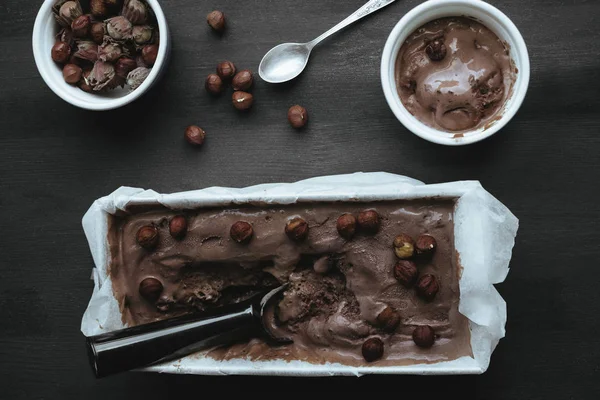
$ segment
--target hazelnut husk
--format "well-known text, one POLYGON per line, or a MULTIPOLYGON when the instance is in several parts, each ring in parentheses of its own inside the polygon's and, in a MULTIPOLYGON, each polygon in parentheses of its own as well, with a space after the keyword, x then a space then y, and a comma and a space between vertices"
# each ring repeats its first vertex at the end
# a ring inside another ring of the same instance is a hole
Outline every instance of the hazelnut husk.
POLYGON ((408 259, 414 256, 414 247, 415 243, 413 239, 409 236, 405 234, 401 234, 396 237, 393 244, 395 253, 398 258, 403 259, 408 259))
POLYGON ((447 49, 442 38, 440 38, 432 41, 427 45, 425 50, 429 58, 433 61, 437 62, 442 60, 446 57, 447 49))
POLYGON ((432 347, 435 341, 435 332, 432 327, 426 325, 424 326, 419 326, 415 328, 412 334, 412 338, 416 345, 422 348, 428 348, 432 347))
POLYGON ((362 348, 362 354, 364 358, 367 362, 373 362, 379 359, 383 356, 384 350, 384 344, 382 340, 378 338, 370 338, 363 343, 362 348))
POLYGON ((53 60, 58 63, 63 64, 68 61, 71 54, 71 48, 68 43, 59 41, 55 43, 51 50, 51 56, 53 60))
POLYGON ((293 105, 288 111, 288 120, 293 128, 298 129, 303 128, 308 122, 308 116, 307 112, 305 108, 299 105, 293 105))
POLYGON ((152 303, 156 302, 159 298, 163 290, 163 286, 161 282, 155 278, 148 277, 144 279, 139 286, 139 291, 140 295, 148 301, 152 303))
POLYGON ((254 80, 252 72, 249 70, 242 70, 235 75, 232 82, 233 89, 236 91, 246 91, 250 89, 253 85, 254 80))
POLYGON ((76 84, 81 80, 82 74, 82 68, 74 64, 68 64, 64 66, 63 71, 63 75, 65 82, 66 82, 72 85, 76 84))
POLYGON ((221 78, 221 79, 225 81, 230 79, 234 77, 236 73, 236 68, 234 64, 230 61, 224 61, 217 66, 217 73, 221 78))
POLYGON ((128 74, 132 71, 137 68, 137 64, 135 60, 131 58, 127 57, 122 57, 117 60, 114 68, 116 75, 122 78, 127 78, 128 74))
POLYGON ((216 74, 211 74, 206 78, 205 85, 205 89, 210 93, 214 95, 218 95, 219 94, 223 91, 224 87, 222 79, 216 74))
POLYGON ((232 96, 232 103, 235 108, 241 111, 247 110, 251 108, 253 104, 253 95, 249 93, 241 91, 235 91, 232 96))
POLYGON ((286 235, 292 240, 298 242, 304 241, 308 237, 309 229, 308 223, 304 219, 297 217, 287 222, 285 229, 286 235))
POLYGON ((211 12, 207 15, 207 22, 210 27, 215 31, 219 33, 221 33, 225 30, 226 22, 225 17, 223 12, 216 10, 211 12))
POLYGON ((338 233, 345 239, 349 240, 355 235, 357 222, 355 216, 347 213, 340 216, 337 221, 336 226, 338 233))
POLYGON ((74 37, 82 38, 87 36, 90 32, 91 27, 92 23, 90 15, 81 15, 72 22, 71 27, 74 37))
POLYGON ((142 247, 149 250, 154 249, 158 245, 159 239, 159 232, 157 227, 153 225, 148 225, 140 228, 137 233, 136 238, 137 243, 142 247))
POLYGON ((380 225, 380 220, 379 216, 377 212, 373 210, 366 210, 359 213, 357 221, 358 222, 358 226, 361 231, 366 234, 375 234, 379 231, 380 225))
POLYGON ((142 52, 142 57, 144 62, 147 66, 151 67, 155 64, 158 54, 159 46, 154 44, 150 44, 143 47, 142 52))
POLYGON ((388 306, 378 315, 376 319, 377 325, 387 332, 394 332, 398 326, 401 320, 400 314, 392 308, 388 306))
POLYGON ((106 28, 104 23, 102 22, 96 22, 91 25, 90 31, 90 35, 92 39, 95 43, 99 45, 103 44, 104 39, 106 32, 106 28))
POLYGON ((418 280, 416 288, 417 294, 427 301, 433 300, 437 294, 440 288, 438 279, 433 275, 428 274, 424 275, 418 280))
POLYGON ((435 238, 430 235, 422 235, 417 238, 415 249, 417 256, 424 258, 429 258, 433 256, 437 247, 437 243, 435 238))
POLYGON ((169 229, 170 235, 174 238, 179 240, 184 238, 187 233, 188 229, 188 223, 186 218, 182 215, 177 215, 170 220, 169 225, 169 229))
POLYGON ((231 226, 230 233, 231 238, 236 242, 242 244, 246 244, 250 242, 253 236, 253 228, 251 224, 247 222, 243 221, 238 221, 231 226))
POLYGON ((194 146, 202 146, 205 140, 206 134, 204 130, 197 126, 193 125, 186 128, 185 133, 185 138, 188 142, 190 144, 194 146))
POLYGON ((401 260, 394 266, 394 275, 397 280, 404 286, 408 288, 413 286, 417 280, 419 275, 417 267, 415 263, 411 261, 405 260, 401 260))

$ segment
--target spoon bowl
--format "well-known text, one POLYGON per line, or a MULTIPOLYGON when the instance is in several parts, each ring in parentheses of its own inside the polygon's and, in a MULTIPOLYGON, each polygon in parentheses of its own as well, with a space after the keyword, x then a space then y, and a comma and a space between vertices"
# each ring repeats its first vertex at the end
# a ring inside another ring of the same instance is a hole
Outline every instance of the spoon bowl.
POLYGON ((271 83, 282 83, 294 79, 303 72, 308 62, 313 47, 305 43, 285 43, 277 46, 270 50, 263 58, 259 66, 259 74, 264 81, 271 83))

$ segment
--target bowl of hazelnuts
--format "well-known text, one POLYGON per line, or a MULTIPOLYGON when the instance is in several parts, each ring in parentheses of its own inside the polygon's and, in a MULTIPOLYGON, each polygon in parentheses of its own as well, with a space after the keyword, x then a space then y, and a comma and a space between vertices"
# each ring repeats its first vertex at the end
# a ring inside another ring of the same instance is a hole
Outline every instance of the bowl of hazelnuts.
POLYGON ((37 16, 34 26, 32 41, 35 62, 42 77, 51 90, 64 100, 78 107, 91 110, 108 110, 118 108, 132 102, 148 91, 160 78, 167 64, 170 48, 170 38, 166 19, 157 0, 45 0, 37 16))

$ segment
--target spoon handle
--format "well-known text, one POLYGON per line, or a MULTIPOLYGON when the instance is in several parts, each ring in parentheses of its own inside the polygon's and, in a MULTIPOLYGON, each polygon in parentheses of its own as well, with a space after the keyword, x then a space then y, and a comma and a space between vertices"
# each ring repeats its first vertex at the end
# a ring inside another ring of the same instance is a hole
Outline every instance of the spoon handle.
POLYGON ((335 26, 330 29, 312 41, 308 43, 311 49, 323 40, 346 27, 351 24, 380 9, 394 2, 396 0, 370 0, 364 5, 348 17, 335 26))

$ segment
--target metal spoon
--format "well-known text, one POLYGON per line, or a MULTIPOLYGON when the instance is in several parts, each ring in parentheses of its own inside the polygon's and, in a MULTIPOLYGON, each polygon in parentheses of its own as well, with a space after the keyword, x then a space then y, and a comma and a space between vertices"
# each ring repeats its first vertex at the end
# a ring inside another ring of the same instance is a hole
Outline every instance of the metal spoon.
POLYGON ((300 75, 307 65, 312 49, 323 40, 351 24, 376 11, 394 2, 396 0, 371 0, 347 18, 332 28, 315 39, 307 43, 286 43, 276 46, 267 53, 262 60, 259 67, 259 75, 265 81, 271 83, 282 83, 293 79, 300 75))

